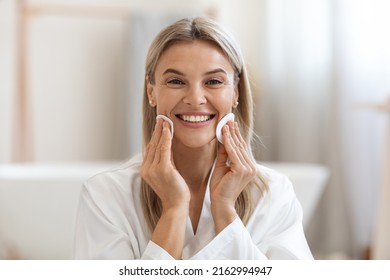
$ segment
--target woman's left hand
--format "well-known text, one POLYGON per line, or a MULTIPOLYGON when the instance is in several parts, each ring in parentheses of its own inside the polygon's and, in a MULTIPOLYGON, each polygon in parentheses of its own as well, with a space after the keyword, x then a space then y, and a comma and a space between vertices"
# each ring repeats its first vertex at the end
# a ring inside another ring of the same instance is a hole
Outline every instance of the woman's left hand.
POLYGON ((223 128, 223 137, 224 145, 220 145, 218 151, 215 168, 210 183, 210 189, 211 209, 215 224, 215 229, 217 233, 221 231, 234 220, 237 214, 234 207, 236 199, 247 185, 256 175, 256 164, 252 158, 248 151, 248 147, 241 135, 238 126, 236 122, 229 122, 223 128))

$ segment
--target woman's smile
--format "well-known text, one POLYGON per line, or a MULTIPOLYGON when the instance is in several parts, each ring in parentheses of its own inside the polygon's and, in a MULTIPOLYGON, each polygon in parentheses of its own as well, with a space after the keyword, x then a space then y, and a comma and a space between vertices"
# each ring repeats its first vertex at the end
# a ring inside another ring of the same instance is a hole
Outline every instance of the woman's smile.
POLYGON ((190 128, 202 128, 211 124, 215 116, 215 114, 211 114, 206 112, 184 112, 186 113, 181 113, 175 115, 179 122, 181 124, 185 127, 190 128))
POLYGON ((202 116, 196 115, 177 115, 177 117, 186 122, 194 123, 205 122, 213 118, 215 116, 213 115, 200 115, 202 116))

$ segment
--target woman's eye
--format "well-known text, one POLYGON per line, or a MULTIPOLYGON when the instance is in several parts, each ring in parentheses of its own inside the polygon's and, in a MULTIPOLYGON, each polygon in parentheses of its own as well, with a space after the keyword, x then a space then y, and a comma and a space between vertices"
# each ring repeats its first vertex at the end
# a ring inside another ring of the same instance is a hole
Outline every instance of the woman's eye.
POLYGON ((184 82, 178 79, 172 79, 167 82, 169 85, 179 86, 180 85, 184 85, 184 82))
POLYGON ((222 85, 223 83, 223 82, 217 79, 212 79, 210 80, 209 80, 205 83, 208 85, 215 86, 222 85))

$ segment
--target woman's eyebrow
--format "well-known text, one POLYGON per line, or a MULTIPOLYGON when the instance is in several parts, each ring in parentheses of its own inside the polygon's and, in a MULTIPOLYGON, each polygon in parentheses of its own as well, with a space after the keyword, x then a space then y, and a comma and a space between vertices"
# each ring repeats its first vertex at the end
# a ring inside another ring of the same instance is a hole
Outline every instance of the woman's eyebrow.
POLYGON ((203 74, 206 75, 207 75, 219 73, 223 73, 227 75, 227 73, 224 69, 220 68, 216 68, 216 69, 209 71, 203 74))
POLYGON ((163 75, 169 74, 171 73, 183 76, 184 76, 186 75, 178 70, 170 68, 166 69, 163 73, 163 75))
MULTIPOLYGON (((186 75, 182 72, 176 69, 171 68, 167 68, 163 73, 163 75, 169 74, 171 73, 183 76, 185 76, 186 75)), ((204 73, 205 76, 208 75, 219 73, 228 74, 224 69, 220 68, 216 68, 216 69, 211 70, 204 73)))

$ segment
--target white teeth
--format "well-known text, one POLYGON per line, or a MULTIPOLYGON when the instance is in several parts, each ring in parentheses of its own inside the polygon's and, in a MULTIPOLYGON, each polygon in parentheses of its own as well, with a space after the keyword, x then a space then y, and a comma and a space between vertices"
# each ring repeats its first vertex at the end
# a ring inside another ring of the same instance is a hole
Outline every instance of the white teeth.
POLYGON ((205 116, 207 115, 198 116, 200 115, 195 116, 193 115, 180 115, 180 118, 187 122, 204 122, 209 120, 210 118, 211 120, 211 116, 209 115, 205 116))

